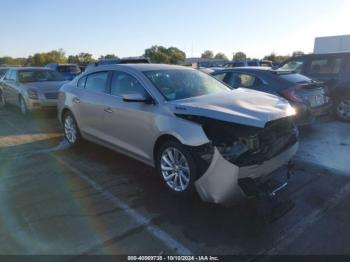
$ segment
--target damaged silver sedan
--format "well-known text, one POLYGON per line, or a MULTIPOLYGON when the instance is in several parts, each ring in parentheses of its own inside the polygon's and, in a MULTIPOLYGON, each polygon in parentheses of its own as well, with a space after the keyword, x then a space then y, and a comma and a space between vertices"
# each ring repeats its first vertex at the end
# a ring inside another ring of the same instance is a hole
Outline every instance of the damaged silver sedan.
POLYGON ((255 194, 257 184, 269 178, 270 174, 287 165, 298 149, 298 133, 292 119, 295 112, 288 102, 282 98, 269 94, 242 88, 232 90, 222 83, 212 77, 193 69, 178 66, 143 64, 102 66, 83 74, 61 88, 58 105, 58 115, 64 127, 65 137, 70 144, 75 145, 84 139, 103 145, 155 167, 165 186, 174 194, 183 195, 196 191, 204 201, 223 204, 231 204, 243 197, 255 194))

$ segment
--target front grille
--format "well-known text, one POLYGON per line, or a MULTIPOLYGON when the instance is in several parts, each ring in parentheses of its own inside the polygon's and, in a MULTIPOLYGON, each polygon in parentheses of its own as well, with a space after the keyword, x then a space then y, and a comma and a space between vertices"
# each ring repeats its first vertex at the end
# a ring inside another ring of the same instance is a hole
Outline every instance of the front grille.
POLYGON ((58 94, 60 93, 56 92, 54 93, 45 93, 45 98, 48 99, 58 99, 58 94))

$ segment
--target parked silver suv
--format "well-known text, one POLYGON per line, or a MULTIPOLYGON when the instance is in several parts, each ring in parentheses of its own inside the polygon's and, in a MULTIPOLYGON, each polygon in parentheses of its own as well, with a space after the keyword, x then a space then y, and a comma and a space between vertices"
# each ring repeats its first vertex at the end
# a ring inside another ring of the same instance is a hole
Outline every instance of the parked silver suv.
POLYGON ((252 193, 251 182, 255 182, 286 165, 296 152, 298 145, 297 131, 292 121, 294 110, 284 99, 273 95, 242 88, 232 90, 212 77, 196 70, 179 66, 144 64, 102 66, 83 74, 61 88, 58 103, 59 117, 64 126, 65 137, 73 146, 83 138, 110 148, 137 159, 156 168, 159 175, 168 189, 174 193, 182 195, 196 190, 203 200, 216 203, 229 204, 240 197, 252 193))

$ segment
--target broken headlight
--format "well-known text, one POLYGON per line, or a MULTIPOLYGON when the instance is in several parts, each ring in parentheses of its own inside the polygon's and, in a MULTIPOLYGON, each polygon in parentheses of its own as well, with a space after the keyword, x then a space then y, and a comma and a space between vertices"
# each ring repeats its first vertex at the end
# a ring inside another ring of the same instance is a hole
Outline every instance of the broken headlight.
POLYGON ((221 155, 228 161, 232 162, 234 161, 244 154, 248 152, 253 152, 251 153, 258 152, 259 150, 259 140, 257 136, 252 136, 248 137, 241 137, 237 140, 233 142, 219 143, 221 144, 216 145, 217 148, 221 155))

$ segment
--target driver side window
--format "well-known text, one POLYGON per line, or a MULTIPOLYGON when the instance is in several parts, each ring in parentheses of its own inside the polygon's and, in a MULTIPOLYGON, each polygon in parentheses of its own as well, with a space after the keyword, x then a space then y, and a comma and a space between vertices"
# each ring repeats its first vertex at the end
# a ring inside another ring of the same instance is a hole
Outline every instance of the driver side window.
POLYGON ((137 79, 132 76, 128 74, 123 72, 115 71, 113 74, 111 84, 111 89, 110 94, 114 96, 120 96, 134 94, 138 94, 147 95, 147 93, 143 86, 141 85, 137 79))

